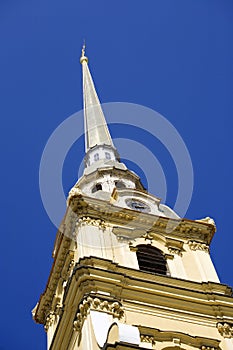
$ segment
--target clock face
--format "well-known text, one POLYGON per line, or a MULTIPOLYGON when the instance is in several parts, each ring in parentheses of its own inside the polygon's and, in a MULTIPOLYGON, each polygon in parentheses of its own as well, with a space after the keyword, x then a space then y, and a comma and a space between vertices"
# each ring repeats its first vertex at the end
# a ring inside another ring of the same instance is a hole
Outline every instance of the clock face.
POLYGON ((150 206, 145 203, 137 199, 130 198, 132 199, 126 199, 126 201, 125 201, 127 206, 132 209, 135 210, 146 213, 150 212, 150 206))

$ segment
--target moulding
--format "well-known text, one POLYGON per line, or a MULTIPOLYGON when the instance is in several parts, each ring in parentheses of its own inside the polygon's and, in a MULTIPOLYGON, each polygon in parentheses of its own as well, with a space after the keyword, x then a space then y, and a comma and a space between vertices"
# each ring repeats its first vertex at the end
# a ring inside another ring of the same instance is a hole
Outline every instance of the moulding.
POLYGON ((135 325, 139 328, 141 340, 143 342, 151 343, 153 346, 157 342, 172 342, 176 346, 182 347, 182 344, 187 345, 203 350, 219 350, 219 346, 220 342, 219 340, 205 337, 193 336, 186 333, 174 331, 169 331, 161 330, 153 328, 135 325))
POLYGON ((175 237, 179 240, 181 237, 184 241, 191 240, 207 244, 209 244, 215 232, 215 226, 207 222, 196 221, 185 219, 173 219, 154 215, 146 213, 137 212, 133 210, 125 208, 121 208, 121 210, 117 207, 113 205, 108 201, 98 199, 81 194, 71 198, 70 203, 70 207, 78 216, 80 218, 87 216, 92 219, 101 219, 113 226, 119 225, 121 227, 127 226, 129 229, 128 233, 134 234, 138 231, 148 231, 151 236, 154 234, 161 234, 166 237, 171 238, 175 237))

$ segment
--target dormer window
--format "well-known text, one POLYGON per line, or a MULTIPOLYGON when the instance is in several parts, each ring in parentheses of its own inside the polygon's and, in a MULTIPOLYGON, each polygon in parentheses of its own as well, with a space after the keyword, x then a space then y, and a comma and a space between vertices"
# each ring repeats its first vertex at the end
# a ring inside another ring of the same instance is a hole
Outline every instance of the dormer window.
POLYGON ((99 183, 95 185, 92 189, 92 193, 94 193, 98 191, 102 190, 102 185, 99 183))
POLYGON ((160 250, 155 247, 148 245, 138 245, 137 247, 137 251, 136 253, 140 270, 163 275, 167 275, 168 273, 166 260, 163 254, 160 250))
POLYGON ((111 156, 109 152, 105 152, 105 158, 108 160, 112 159, 111 158, 111 156))
POLYGON ((95 153, 97 154, 94 154, 94 161, 98 161, 99 159, 99 153, 95 153))

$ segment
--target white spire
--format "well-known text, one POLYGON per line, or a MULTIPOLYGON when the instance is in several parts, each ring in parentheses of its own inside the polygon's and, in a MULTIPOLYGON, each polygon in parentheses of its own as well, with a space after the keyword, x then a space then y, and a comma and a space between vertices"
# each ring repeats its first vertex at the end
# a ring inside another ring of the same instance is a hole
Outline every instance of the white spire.
POLYGON ((115 149, 110 135, 100 102, 95 89, 94 83, 91 76, 88 66, 88 59, 85 55, 85 44, 82 49, 82 55, 80 59, 80 63, 82 64, 83 76, 83 94, 84 114, 85 136, 85 148, 87 152, 94 147, 100 145, 106 145, 114 148, 115 149))

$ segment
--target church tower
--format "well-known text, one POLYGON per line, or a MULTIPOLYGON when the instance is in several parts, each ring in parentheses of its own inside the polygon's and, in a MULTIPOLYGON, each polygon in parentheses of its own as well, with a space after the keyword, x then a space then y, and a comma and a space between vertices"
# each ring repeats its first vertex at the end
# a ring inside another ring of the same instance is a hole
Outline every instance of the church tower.
POLYGON ((126 350, 130 349, 185 350, 233 350, 233 301, 231 288, 220 283, 209 254, 209 246, 215 232, 215 223, 209 218, 198 220, 181 219, 172 209, 161 203, 160 199, 146 191, 137 175, 123 164, 113 143, 95 88, 88 66, 88 60, 83 49, 81 59, 83 74, 83 84, 85 139, 85 169, 83 175, 70 191, 67 200, 67 210, 57 234, 53 254, 54 261, 45 290, 33 311, 34 320, 43 325, 47 334, 48 350, 126 350))

